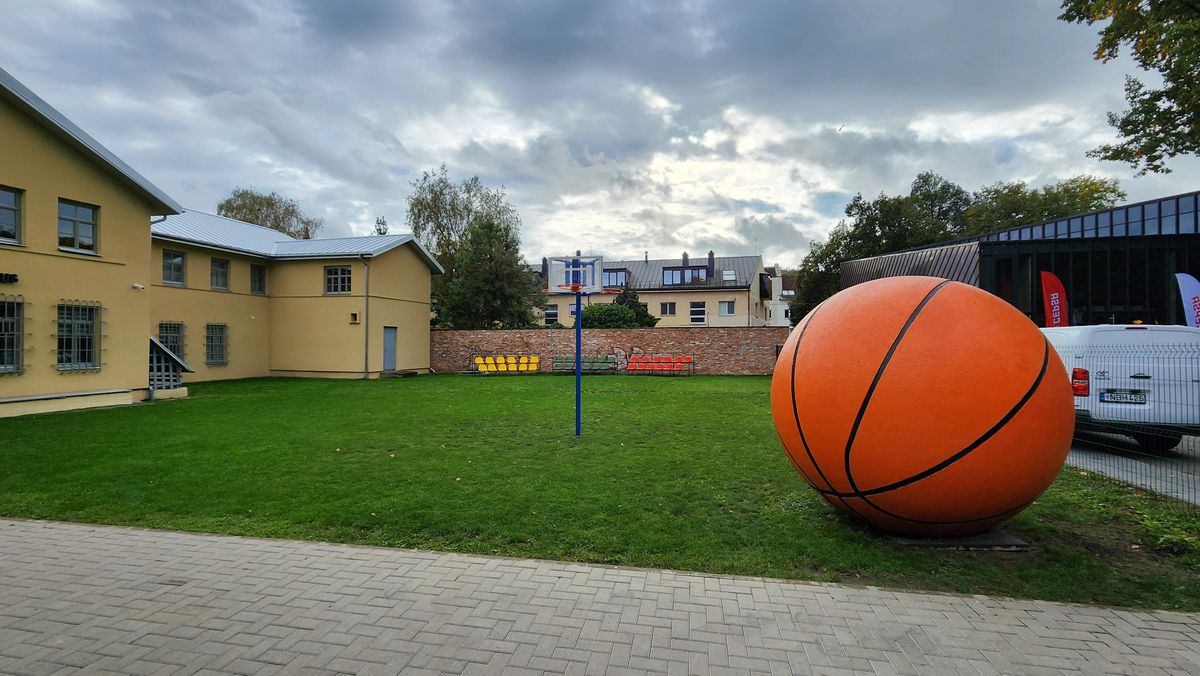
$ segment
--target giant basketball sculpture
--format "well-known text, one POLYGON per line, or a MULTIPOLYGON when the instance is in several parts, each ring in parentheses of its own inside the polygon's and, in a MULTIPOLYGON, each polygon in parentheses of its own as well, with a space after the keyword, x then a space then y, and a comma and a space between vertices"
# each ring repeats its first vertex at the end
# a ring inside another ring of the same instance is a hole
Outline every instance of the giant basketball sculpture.
POLYGON ((975 287, 931 277, 891 277, 854 286, 831 297, 801 320, 782 349, 772 380, 771 401, 774 423, 790 460, 803 477, 832 504, 887 531, 923 534, 965 534, 983 531, 1023 510, 1051 483, 1064 463, 1074 426, 1073 396, 1062 362, 1033 323, 1006 302, 975 287))

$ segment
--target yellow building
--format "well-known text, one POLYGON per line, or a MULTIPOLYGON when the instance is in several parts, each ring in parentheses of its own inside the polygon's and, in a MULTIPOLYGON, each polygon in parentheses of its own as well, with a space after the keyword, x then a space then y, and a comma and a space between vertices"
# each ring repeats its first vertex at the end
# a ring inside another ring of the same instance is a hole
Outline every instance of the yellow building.
MULTIPOLYGON (((621 261, 604 260, 601 285, 606 288, 632 287, 651 315, 659 318, 658 327, 712 327, 763 326, 767 324, 766 301, 771 299, 771 281, 759 256, 716 257, 710 250, 706 259, 691 259, 685 252, 680 259, 652 259, 621 261)), ((574 327, 574 293, 548 293, 542 313, 545 325, 558 323, 568 327, 574 327)), ((582 304, 610 303, 616 298, 611 293, 585 296, 582 304)), ((548 270, 544 262, 542 276, 546 277, 548 270)))
POLYGON ((375 378, 390 371, 428 371, 429 359, 430 275, 442 272, 435 260, 408 235, 298 240, 258 226, 182 209, 178 204, 0 68, 0 417, 38 412, 126 404, 156 396, 174 396, 186 390, 158 390, 176 385, 184 371, 183 382, 271 375, 375 378))

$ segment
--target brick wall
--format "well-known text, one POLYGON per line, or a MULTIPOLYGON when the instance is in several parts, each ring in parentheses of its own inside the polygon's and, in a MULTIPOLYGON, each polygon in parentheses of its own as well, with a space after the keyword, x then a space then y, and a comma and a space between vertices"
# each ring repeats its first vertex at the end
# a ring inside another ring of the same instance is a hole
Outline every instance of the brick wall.
MULTIPOLYGON (((790 334, 788 327, 751 327, 721 328, 698 328, 588 329, 583 330, 583 351, 584 355, 615 354, 620 368, 624 368, 630 354, 664 355, 689 354, 695 358, 694 372, 704 374, 770 374, 774 367, 777 346, 782 345, 790 334)), ((574 354, 575 334, 574 329, 531 329, 527 330, 432 330, 431 335, 431 367, 438 372, 466 371, 474 355, 540 355, 541 371, 551 371, 550 357, 560 354, 574 354)))

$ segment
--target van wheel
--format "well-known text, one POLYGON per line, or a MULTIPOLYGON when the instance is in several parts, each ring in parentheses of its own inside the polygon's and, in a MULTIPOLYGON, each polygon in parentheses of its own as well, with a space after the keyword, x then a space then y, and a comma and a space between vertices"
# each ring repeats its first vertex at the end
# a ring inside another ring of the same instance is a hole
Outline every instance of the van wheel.
POLYGON ((1168 432, 1150 433, 1142 432, 1142 433, 1129 434, 1145 452, 1159 453, 1171 450, 1177 447, 1180 443, 1182 439, 1182 434, 1168 432))

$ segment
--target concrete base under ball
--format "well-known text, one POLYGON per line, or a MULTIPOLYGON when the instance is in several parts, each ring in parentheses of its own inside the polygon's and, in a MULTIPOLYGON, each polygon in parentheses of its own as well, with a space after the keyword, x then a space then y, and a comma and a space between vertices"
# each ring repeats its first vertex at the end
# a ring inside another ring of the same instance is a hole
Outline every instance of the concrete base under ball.
POLYGON ((1025 552, 1029 550, 1028 542, 995 528, 983 532, 971 535, 945 536, 930 535, 924 536, 899 535, 888 533, 882 533, 888 540, 915 549, 937 549, 967 551, 986 551, 1025 552))

